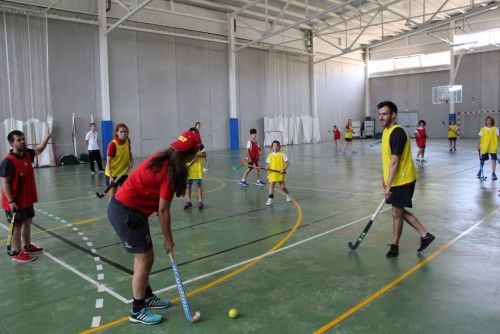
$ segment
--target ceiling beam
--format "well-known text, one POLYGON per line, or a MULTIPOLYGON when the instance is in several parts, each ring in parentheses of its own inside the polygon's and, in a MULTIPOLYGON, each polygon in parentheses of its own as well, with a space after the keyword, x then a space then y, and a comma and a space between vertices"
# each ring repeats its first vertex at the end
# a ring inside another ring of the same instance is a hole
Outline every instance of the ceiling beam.
POLYGON ((329 56, 325 58, 316 61, 313 63, 317 63, 328 60, 333 58, 340 57, 346 54, 356 51, 364 50, 366 47, 371 48, 381 45, 386 44, 391 42, 405 37, 423 32, 449 23, 455 21, 465 18, 474 16, 493 10, 498 11, 498 1, 492 1, 488 4, 484 5, 476 5, 467 12, 459 17, 451 17, 447 19, 441 21, 435 22, 427 21, 426 23, 422 24, 415 29, 399 35, 381 39, 370 44, 358 47, 351 50, 346 50, 338 54, 329 56))
POLYGON ((296 27, 300 25, 308 22, 312 20, 320 18, 326 15, 330 12, 337 10, 357 1, 359 0, 348 0, 344 3, 339 5, 335 5, 330 7, 322 12, 321 12, 303 20, 296 22, 290 26, 286 26, 282 28, 275 31, 269 32, 269 33, 238 48, 234 51, 239 51, 244 48, 251 46, 271 37, 281 33, 285 31, 296 27))

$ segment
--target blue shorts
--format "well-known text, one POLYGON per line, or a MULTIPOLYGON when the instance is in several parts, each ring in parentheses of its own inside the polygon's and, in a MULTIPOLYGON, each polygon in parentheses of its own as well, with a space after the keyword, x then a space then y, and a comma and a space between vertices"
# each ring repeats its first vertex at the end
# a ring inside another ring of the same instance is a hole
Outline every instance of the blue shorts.
POLYGON ((152 248, 152 244, 148 220, 142 213, 123 204, 114 198, 112 198, 108 207, 108 218, 113 228, 122 242, 127 252, 134 253, 144 253, 152 248))
POLYGON ((187 184, 190 185, 194 184, 199 185, 203 184, 202 183, 202 179, 187 179, 187 184))

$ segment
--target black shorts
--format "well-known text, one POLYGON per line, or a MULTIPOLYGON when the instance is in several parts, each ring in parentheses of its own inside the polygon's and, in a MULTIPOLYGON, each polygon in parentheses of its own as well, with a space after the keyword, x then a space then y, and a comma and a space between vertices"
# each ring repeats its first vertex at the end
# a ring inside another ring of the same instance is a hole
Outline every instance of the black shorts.
POLYGON ((121 240, 127 252, 134 253, 144 253, 152 248, 152 244, 148 220, 142 213, 121 203, 113 197, 108 205, 108 218, 113 228, 121 240))
POLYGON ((405 185, 391 187, 391 195, 387 199, 385 203, 390 204, 394 207, 404 209, 405 207, 410 208, 412 207, 412 199, 415 188, 416 181, 405 185))
POLYGON ((423 146, 416 146, 420 149, 425 149, 426 147, 426 145, 421 145, 423 146))
MULTIPOLYGON (((119 186, 123 184, 128 177, 128 175, 123 175, 120 179, 118 183, 114 186, 119 186)), ((109 177, 106 177, 106 186, 109 186, 110 184, 109 177)), ((113 180, 116 180, 117 177, 113 177, 113 180)))
MULTIPOLYGON (((35 217, 35 213, 33 205, 30 206, 16 211, 17 212, 15 221, 17 222, 21 222, 28 219, 35 217)), ((12 212, 10 211, 5 211, 8 222, 10 223, 12 219, 12 212)))
POLYGON ((345 141, 348 142, 352 142, 352 138, 345 138, 345 141))
POLYGON ((493 160, 497 160, 497 154, 495 153, 486 153, 481 155, 481 160, 483 161, 487 161, 490 157, 493 160))
POLYGON ((455 141, 456 143, 457 138, 456 137, 452 138, 454 137, 450 138, 448 138, 450 142, 453 141, 455 141))

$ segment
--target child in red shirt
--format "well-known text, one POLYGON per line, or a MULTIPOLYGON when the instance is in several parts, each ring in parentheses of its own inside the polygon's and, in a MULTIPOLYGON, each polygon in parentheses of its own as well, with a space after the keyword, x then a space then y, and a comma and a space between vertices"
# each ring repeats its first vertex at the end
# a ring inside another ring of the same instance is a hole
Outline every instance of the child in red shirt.
POLYGON ((245 171, 240 181, 240 185, 244 186, 248 186, 246 179, 251 170, 255 168, 257 176, 256 186, 262 186, 266 184, 261 180, 260 175, 259 163, 261 151, 261 149, 257 141, 257 130, 252 128, 250 131, 250 138, 247 143, 247 153, 246 162, 248 166, 245 171))
POLYGON ((333 139, 335 143, 335 147, 337 148, 337 144, 340 140, 341 142, 341 133, 337 126, 335 124, 332 131, 333 135, 333 139))
POLYGON ((426 123, 424 120, 420 120, 418 124, 419 126, 415 131, 416 142, 418 149, 418 151, 416 161, 420 163, 424 163, 427 162, 424 158, 425 151, 426 145, 426 141, 427 137, 426 130, 425 125, 426 127, 426 123))

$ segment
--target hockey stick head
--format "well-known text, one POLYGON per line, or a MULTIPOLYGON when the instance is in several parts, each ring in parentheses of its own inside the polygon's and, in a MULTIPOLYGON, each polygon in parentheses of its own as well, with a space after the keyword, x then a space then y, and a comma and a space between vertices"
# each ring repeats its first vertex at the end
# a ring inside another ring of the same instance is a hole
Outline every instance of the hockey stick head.
POLYGON ((102 193, 96 192, 96 196, 99 198, 103 198, 105 195, 106 194, 102 193))
POLYGON ((358 246, 358 244, 356 243, 348 242, 348 247, 352 250, 356 250, 358 246))

